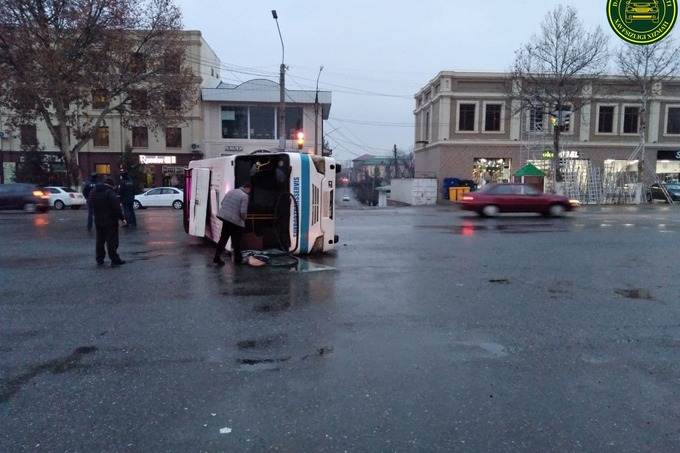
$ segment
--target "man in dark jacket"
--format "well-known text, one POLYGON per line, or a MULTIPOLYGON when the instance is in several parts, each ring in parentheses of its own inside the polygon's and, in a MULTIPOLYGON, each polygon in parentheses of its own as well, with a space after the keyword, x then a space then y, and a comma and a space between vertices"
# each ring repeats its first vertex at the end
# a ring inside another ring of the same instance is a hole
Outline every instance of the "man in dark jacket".
MULTIPOLYGON (((98 175, 95 171, 90 174, 90 179, 83 185, 82 194, 87 201, 91 192, 95 187, 98 181, 97 180, 98 175)), ((88 207, 87 226, 87 230, 91 231, 93 224, 93 211, 91 206, 88 201, 87 205, 88 207)))
POLYGON ((127 171, 121 172, 121 177, 118 189, 118 195, 123 208, 126 221, 128 226, 136 227, 136 217, 133 205, 135 200, 134 196, 135 194, 133 182, 131 180, 127 171))
POLYGON ((106 178, 103 183, 99 184, 91 191, 88 199, 88 203, 92 208, 94 212, 94 224, 96 228, 96 261, 98 266, 104 265, 105 251, 105 246, 110 260, 112 268, 126 263, 120 257, 117 252, 119 244, 118 221, 121 220, 125 226, 125 218, 120 205, 118 198, 114 189, 112 179, 106 178))

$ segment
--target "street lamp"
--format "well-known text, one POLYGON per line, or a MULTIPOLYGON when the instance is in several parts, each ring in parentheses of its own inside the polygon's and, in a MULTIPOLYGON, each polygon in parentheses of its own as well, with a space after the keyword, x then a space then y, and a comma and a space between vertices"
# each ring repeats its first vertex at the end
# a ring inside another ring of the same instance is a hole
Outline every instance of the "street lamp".
POLYGON ((278 125, 279 143, 279 151, 285 151, 286 140, 285 117, 285 63, 284 65, 285 57, 285 51, 284 44, 278 22, 278 16, 276 10, 272 10, 272 16, 275 20, 280 38, 282 50, 282 61, 280 67, 280 94, 279 117, 278 125))
MULTIPOLYGON (((314 153, 316 155, 321 155, 318 151, 318 117, 319 103, 318 98, 319 90, 318 86, 321 73, 323 69, 323 65, 321 65, 317 78, 316 83, 315 107, 315 127, 314 138, 315 136, 314 153)), ((323 149, 323 142, 322 144, 322 151, 323 149)), ((322 126, 323 124, 323 118, 322 120, 322 126)))

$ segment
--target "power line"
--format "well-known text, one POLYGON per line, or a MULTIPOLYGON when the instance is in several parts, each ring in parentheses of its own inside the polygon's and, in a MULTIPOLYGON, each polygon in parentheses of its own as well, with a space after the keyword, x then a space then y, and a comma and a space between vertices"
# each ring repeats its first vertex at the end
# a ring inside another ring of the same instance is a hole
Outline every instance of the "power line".
MULTIPOLYGON (((387 93, 376 91, 350 87, 326 82, 322 85, 337 88, 332 91, 346 94, 357 95, 366 95, 371 96, 413 100, 413 95, 387 93)), ((224 63, 220 61, 219 68, 235 75, 239 74, 262 78, 277 79, 278 73, 259 70, 255 68, 246 67, 224 63)), ((216 61, 211 61, 199 58, 192 57, 188 57, 187 60, 200 65, 215 65, 216 61)), ((314 83, 315 79, 306 78, 298 75, 298 79, 314 83)), ((288 66, 287 76, 290 75, 290 69, 297 66, 288 66)))
POLYGON ((404 127, 413 128, 413 122, 406 123, 390 122, 383 122, 365 121, 344 119, 340 118, 334 117, 334 120, 344 123, 363 125, 369 126, 388 127, 404 127))
MULTIPOLYGON (((343 130, 338 134, 342 140, 332 137, 321 137, 323 147, 323 140, 333 141, 336 148, 357 157, 369 151, 384 153, 386 149, 366 145, 353 130, 349 125, 380 127, 388 127, 409 128, 413 127, 413 123, 368 121, 339 118, 329 119, 325 121, 334 128, 334 120, 343 125, 349 136, 343 130), (360 153, 351 150, 350 148, 360 149, 360 153)), ((198 64, 199 68, 218 66, 220 72, 219 77, 223 81, 232 79, 224 76, 223 72, 228 72, 240 85, 245 82, 238 76, 243 75, 271 80, 279 77, 277 73, 267 71, 262 68, 254 68, 222 63, 215 60, 210 61, 190 56, 187 61, 198 64)), ((354 88, 323 82, 325 86, 344 88, 346 90, 333 90, 333 92, 353 95, 387 97, 399 99, 414 99, 409 95, 398 95, 354 88)), ((288 70, 287 76, 300 90, 305 90, 300 81, 316 82, 308 78, 295 75, 288 70)), ((304 113, 304 118, 313 122, 312 115, 304 113)), ((214 78, 215 74, 209 74, 201 69, 200 73, 214 78)), ((291 95, 287 93, 288 100, 292 101, 291 95)), ((252 91, 260 91, 257 87, 252 91)))

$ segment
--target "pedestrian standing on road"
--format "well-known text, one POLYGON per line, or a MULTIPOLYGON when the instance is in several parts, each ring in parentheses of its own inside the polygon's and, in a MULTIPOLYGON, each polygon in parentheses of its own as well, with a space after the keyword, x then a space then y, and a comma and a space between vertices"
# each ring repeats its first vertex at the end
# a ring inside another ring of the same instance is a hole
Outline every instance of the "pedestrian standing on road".
POLYGON ((88 201, 90 193, 95 187, 98 181, 97 180, 98 175, 95 171, 90 174, 90 179, 83 185, 82 194, 86 200, 88 209, 87 222, 87 230, 91 232, 93 225, 93 212, 92 207, 88 201))
POLYGON ((112 267, 120 266, 125 263, 118 254, 117 250, 119 245, 118 222, 119 220, 126 224, 125 218, 119 201, 113 186, 113 180, 110 178, 106 178, 103 183, 97 184, 95 188, 91 191, 88 200, 88 204, 92 206, 94 213, 94 224, 96 228, 96 245, 95 250, 97 266, 103 266, 105 257, 107 251, 112 267))
POLYGON ((121 177, 118 189, 118 195, 123 208, 124 215, 128 226, 135 227, 137 226, 136 220, 136 216, 133 205, 135 200, 134 195, 135 197, 134 185, 127 171, 121 171, 121 177))
POLYGON ((222 200, 217 216, 222 222, 222 228, 221 233, 214 256, 213 262, 219 266, 224 265, 221 256, 225 249, 227 242, 231 236, 231 241, 233 253, 234 264, 242 264, 241 243, 241 239, 245 226, 251 189, 250 183, 246 182, 239 188, 229 191, 222 200))

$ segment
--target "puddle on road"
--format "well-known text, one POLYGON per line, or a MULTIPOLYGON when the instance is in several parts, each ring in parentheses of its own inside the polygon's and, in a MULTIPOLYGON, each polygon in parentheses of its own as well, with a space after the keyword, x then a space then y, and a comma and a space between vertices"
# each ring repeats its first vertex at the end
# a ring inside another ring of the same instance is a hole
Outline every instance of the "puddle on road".
POLYGON ((230 296, 250 296, 248 297, 276 296, 288 294, 288 287, 281 285, 276 285, 271 282, 267 282, 269 286, 260 286, 260 284, 254 285, 249 285, 237 286, 220 291, 220 294, 230 296))
POLYGON ((306 273, 315 272, 334 271, 335 267, 328 266, 308 260, 309 259, 301 258, 293 259, 289 257, 282 258, 280 257, 274 257, 270 259, 269 264, 262 267, 274 270, 278 270, 286 272, 299 272, 306 273))
POLYGON ((275 340, 270 338, 254 340, 242 340, 237 343, 238 348, 242 350, 257 349, 264 349, 272 347, 275 343, 275 340))
POLYGON ((76 348, 70 355, 54 359, 46 362, 40 363, 32 367, 28 372, 11 378, 5 379, 3 385, 0 389, 0 404, 5 403, 16 394, 20 391, 22 387, 38 376, 49 373, 56 374, 61 374, 70 372, 80 366, 81 362, 85 355, 94 353, 99 349, 94 346, 82 346, 76 348))
POLYGON ((281 312, 287 310, 291 307, 291 302, 286 301, 279 303, 274 303, 262 304, 258 305, 253 308, 253 312, 258 313, 276 313, 281 312))
POLYGON ((519 221, 509 218, 498 222, 498 219, 479 219, 476 221, 465 221, 461 224, 455 225, 419 225, 419 228, 428 229, 441 230, 455 234, 466 236, 471 236, 479 233, 490 232, 494 232, 508 234, 523 234, 570 231, 574 229, 574 225, 570 223, 560 222, 532 221, 525 219, 519 221))
POLYGON ((257 258, 259 254, 266 260, 267 264, 260 266, 250 266, 246 265, 245 267, 284 272, 298 272, 307 273, 311 272, 334 271, 336 267, 327 266, 302 257, 291 256, 277 250, 278 251, 269 251, 259 252, 253 256, 257 258))
POLYGON ((466 222, 462 225, 454 226, 453 234, 460 234, 466 236, 472 235, 478 232, 498 232, 508 234, 524 234, 535 233, 558 232, 562 232, 571 230, 564 224, 558 224, 547 222, 515 223, 478 223, 466 222))
POLYGON ((292 357, 282 357, 284 358, 270 359, 237 359, 236 362, 240 365, 239 370, 242 371, 256 372, 257 371, 276 371, 280 370, 280 365, 290 360, 292 357))
POLYGON ((458 341, 453 343, 464 348, 477 349, 483 351, 482 353, 490 355, 494 357, 505 357, 509 355, 510 351, 504 346, 500 344, 492 342, 476 341, 458 341))
POLYGON ((680 224, 652 223, 632 223, 620 221, 600 221, 588 223, 570 217, 545 220, 538 218, 505 217, 501 219, 497 218, 487 219, 483 218, 464 220, 462 224, 447 226, 421 226, 422 228, 443 229, 459 235, 468 236, 488 232, 493 232, 507 234, 518 234, 547 233, 605 229, 620 227, 630 229, 635 228, 656 230, 661 233, 675 233, 680 232, 680 224))
POLYGON ((622 296, 626 298, 640 300, 653 300, 653 297, 650 291, 645 289, 639 288, 632 288, 630 289, 615 289, 615 293, 622 296))
POLYGON ((333 267, 324 265, 305 260, 301 260, 297 263, 296 267, 291 269, 292 270, 300 272, 316 272, 329 271, 333 271, 336 269, 333 267))

